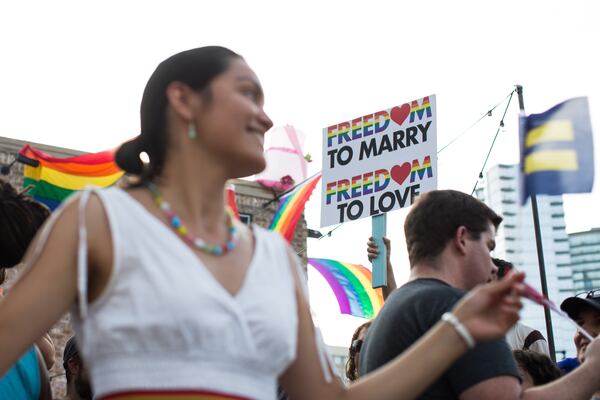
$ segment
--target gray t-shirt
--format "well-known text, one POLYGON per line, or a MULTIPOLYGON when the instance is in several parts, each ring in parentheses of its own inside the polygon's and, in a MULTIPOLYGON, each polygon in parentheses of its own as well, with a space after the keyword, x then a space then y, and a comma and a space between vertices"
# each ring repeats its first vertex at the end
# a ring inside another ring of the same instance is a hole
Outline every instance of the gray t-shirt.
MULTIPOLYGON (((404 351, 440 320, 442 314, 451 310, 454 305, 466 292, 460 289, 454 288, 441 281, 434 279, 417 279, 406 284, 394 291, 389 297, 368 332, 360 354, 360 371, 362 376, 382 366, 404 351)), ((516 363, 504 338, 480 343, 461 357, 431 386, 427 389, 420 399, 456 399, 465 390, 487 379, 502 376, 513 376, 520 380, 516 363)))

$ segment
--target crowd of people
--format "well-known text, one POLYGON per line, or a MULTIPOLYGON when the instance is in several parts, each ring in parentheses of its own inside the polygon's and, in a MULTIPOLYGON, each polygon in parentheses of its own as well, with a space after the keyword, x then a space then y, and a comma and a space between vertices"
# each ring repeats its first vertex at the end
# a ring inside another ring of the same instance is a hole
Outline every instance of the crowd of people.
MULTIPOLYGON (((77 341, 68 343, 63 358, 71 398, 120 399, 274 399, 281 395, 293 399, 533 399, 590 399, 599 389, 600 343, 577 336, 579 367, 550 383, 547 374, 531 368, 530 357, 513 356, 504 337, 519 319, 524 275, 516 271, 494 281, 497 269, 491 259, 495 231, 503 219, 473 197, 447 189, 421 195, 406 218, 405 229, 412 279, 400 288, 388 287, 384 307, 371 325, 360 329, 353 339, 347 375, 354 383, 346 386, 334 371, 317 328, 313 325, 306 295, 305 277, 295 254, 278 234, 238 222, 225 208, 224 188, 227 180, 254 174, 264 169, 263 136, 273 124, 264 110, 264 96, 259 80, 241 56, 223 47, 204 47, 178 53, 159 64, 147 83, 141 101, 141 136, 122 145, 116 154, 117 164, 135 179, 125 188, 81 191, 50 217, 32 201, 4 186, 12 202, 0 201, 1 268, 24 262, 26 270, 0 303, 0 395, 28 399, 47 398, 47 366, 40 351, 49 328, 66 312, 70 310, 77 341), (143 162, 139 154, 146 153, 150 162, 143 162), (12 384, 21 378, 22 386, 12 384), (523 384, 529 378, 534 386, 523 384)), ((598 311, 594 292, 588 298, 571 300, 562 307, 582 325, 598 334, 598 311)))
MULTIPOLYGON (((460 192, 438 191, 425 194, 404 222, 411 268, 411 276, 408 283, 394 292, 374 322, 362 325, 356 330, 349 351, 349 358, 360 362, 349 362, 346 377, 350 382, 386 364, 391 358, 405 350, 468 290, 479 284, 503 279, 515 269, 512 263, 494 257, 487 261, 487 273, 469 265, 474 261, 480 266, 485 264, 481 258, 481 247, 470 254, 456 227, 464 223, 471 237, 477 239, 491 251, 495 248, 494 234, 502 219, 481 202, 460 192), (359 337, 362 353, 358 354, 355 344, 359 337)), ((515 393, 525 397, 531 392, 531 398, 591 398, 586 394, 578 393, 580 379, 585 380, 586 372, 578 379, 571 373, 575 367, 563 368, 561 363, 555 364, 550 357, 547 341, 539 331, 517 321, 502 339, 479 345, 453 365, 435 384, 429 387, 422 397, 426 399, 444 399, 519 398, 515 393), (556 380, 555 384, 545 385, 556 380)), ((561 309, 594 337, 600 333, 600 289, 568 298, 561 305, 561 309)), ((589 340, 576 330, 574 340, 577 349, 576 366, 583 364, 589 340)), ((380 252, 371 237, 367 244, 367 256, 371 261, 380 252)), ((389 255, 390 241, 384 239, 388 250, 387 269, 392 272, 389 255)), ((598 374, 588 382, 597 385, 600 378, 598 374)), ((596 392, 592 399, 600 399, 600 392, 596 392)))

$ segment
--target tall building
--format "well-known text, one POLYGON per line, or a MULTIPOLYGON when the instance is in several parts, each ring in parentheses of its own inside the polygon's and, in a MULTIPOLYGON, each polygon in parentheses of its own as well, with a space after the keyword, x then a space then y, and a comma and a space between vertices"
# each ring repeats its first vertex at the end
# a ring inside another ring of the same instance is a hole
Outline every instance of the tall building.
MULTIPOLYGON (((524 206, 520 205, 518 165, 505 165, 501 164, 491 168, 479 183, 476 196, 487 204, 505 219, 497 231, 495 256, 512 262, 517 269, 526 273, 526 281, 541 291, 541 285, 531 203, 529 199, 524 206)), ((549 298, 558 304, 567 297, 573 295, 573 286, 569 244, 569 238, 566 232, 562 196, 538 196, 537 200, 549 298)), ((552 322, 557 359, 561 359, 564 355, 575 355, 575 348, 573 342, 574 331, 571 325, 553 313, 552 322)), ((547 333, 543 308, 525 299, 521 317, 523 323, 537 329, 547 337, 547 333)))
POLYGON ((595 228, 588 231, 572 233, 568 235, 570 244, 571 254, 571 264, 573 271, 573 285, 576 293, 598 289, 600 288, 600 228, 595 228))

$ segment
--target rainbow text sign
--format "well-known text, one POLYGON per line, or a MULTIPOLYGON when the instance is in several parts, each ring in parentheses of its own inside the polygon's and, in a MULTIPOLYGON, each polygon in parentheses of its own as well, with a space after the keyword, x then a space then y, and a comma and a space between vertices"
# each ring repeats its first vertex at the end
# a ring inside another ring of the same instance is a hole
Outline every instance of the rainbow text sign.
POLYGON ((323 129, 323 149, 321 226, 326 226, 375 215, 410 206, 420 193, 436 189, 437 185, 437 134, 435 94, 414 101, 336 124, 323 129))

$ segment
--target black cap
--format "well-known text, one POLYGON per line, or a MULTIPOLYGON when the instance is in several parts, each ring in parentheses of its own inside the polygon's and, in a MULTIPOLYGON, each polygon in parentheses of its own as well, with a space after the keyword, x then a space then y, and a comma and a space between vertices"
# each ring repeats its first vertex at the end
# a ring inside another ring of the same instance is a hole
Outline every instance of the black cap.
POLYGON ((78 356, 78 351, 75 336, 72 336, 67 342, 64 349, 63 356, 63 366, 66 370, 67 368, 67 363, 69 359, 75 356, 78 356))
POLYGON ((600 313, 600 291, 596 291, 595 294, 589 293, 587 297, 583 298, 579 297, 570 297, 564 300, 561 304, 560 308, 564 311, 573 319, 577 318, 582 310, 586 308, 590 308, 600 313))

